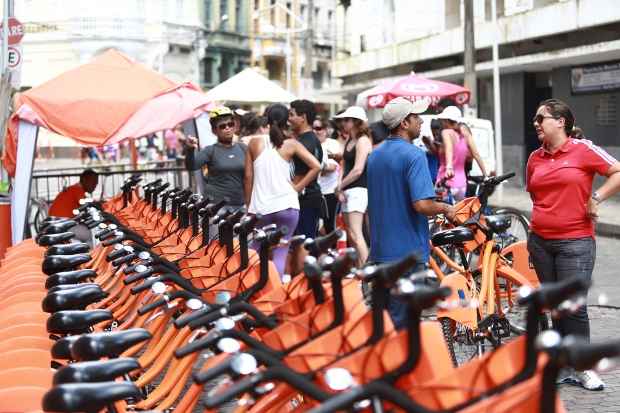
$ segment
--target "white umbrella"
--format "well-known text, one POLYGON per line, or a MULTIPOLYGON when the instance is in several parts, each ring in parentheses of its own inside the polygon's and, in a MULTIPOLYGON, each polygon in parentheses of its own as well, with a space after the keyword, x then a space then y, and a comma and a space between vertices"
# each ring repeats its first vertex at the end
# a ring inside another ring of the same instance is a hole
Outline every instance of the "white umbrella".
POLYGON ((284 89, 274 82, 271 81, 251 68, 248 68, 225 81, 207 92, 206 97, 211 101, 243 102, 244 103, 287 103, 297 99, 294 95, 284 89))

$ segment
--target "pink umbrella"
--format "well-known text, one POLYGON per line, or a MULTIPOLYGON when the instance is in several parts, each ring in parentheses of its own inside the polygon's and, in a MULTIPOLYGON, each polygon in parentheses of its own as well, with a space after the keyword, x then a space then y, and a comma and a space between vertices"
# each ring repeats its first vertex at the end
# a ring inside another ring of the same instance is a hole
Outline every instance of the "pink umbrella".
POLYGON ((446 82, 429 79, 413 74, 395 79, 387 80, 372 88, 362 93, 367 97, 368 108, 383 108, 388 102, 397 97, 403 97, 413 100, 425 98, 431 98, 431 104, 436 104, 440 99, 448 97, 454 99, 458 105, 462 105, 468 102, 470 97, 470 90, 461 86, 446 82))

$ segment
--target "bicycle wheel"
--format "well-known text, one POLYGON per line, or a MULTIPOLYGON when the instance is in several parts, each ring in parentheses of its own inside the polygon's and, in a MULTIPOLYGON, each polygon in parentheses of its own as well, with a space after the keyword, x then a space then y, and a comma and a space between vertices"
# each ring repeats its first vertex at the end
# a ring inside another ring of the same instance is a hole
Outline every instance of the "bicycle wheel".
POLYGON ((493 211, 494 214, 501 215, 506 215, 511 217, 511 226, 502 237, 512 240, 503 246, 506 246, 513 242, 521 240, 526 240, 528 235, 530 223, 528 218, 517 209, 510 207, 503 207, 493 211))

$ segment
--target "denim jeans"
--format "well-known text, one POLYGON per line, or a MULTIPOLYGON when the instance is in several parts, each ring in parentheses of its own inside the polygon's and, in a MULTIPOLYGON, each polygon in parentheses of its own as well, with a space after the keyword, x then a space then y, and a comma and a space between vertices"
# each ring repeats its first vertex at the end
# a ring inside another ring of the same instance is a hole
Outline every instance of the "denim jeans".
MULTIPOLYGON (((397 330, 405 328, 407 325, 408 318, 407 309, 407 304, 398 298, 391 295, 389 289, 384 292, 387 296, 386 300, 388 313, 389 313, 394 325, 397 330)), ((417 263, 405 276, 411 275, 411 274, 422 271, 427 268, 426 263, 417 263)), ((425 283, 425 279, 420 279, 418 280, 414 280, 414 283, 425 283)), ((375 265, 379 265, 381 263, 374 263, 375 265)))
MULTIPOLYGON (((562 281, 574 277, 580 277, 590 281, 592 276, 596 255, 596 241, 590 237, 574 239, 545 239, 533 233, 529 234, 527 247, 534 267, 541 283, 562 281)), ((586 340, 590 340, 590 330, 589 319, 586 304, 574 312, 553 323, 555 329, 563 336, 571 334, 581 336, 586 340)))

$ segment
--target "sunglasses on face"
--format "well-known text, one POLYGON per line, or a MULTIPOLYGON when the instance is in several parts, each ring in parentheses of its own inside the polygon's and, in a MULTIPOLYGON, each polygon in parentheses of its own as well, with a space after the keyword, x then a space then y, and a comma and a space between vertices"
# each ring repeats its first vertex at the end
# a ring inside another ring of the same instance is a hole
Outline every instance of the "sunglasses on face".
POLYGON ((217 126, 218 129, 222 131, 228 128, 234 128, 235 124, 233 121, 229 121, 231 122, 222 123, 218 125, 217 126))
POLYGON ((321 126, 315 126, 312 128, 316 131, 320 131, 325 129, 325 127, 321 126))
POLYGON ((533 123, 536 123, 540 125, 543 121, 545 118, 555 119, 555 117, 547 115, 538 114, 534 116, 534 117, 532 120, 533 123))

